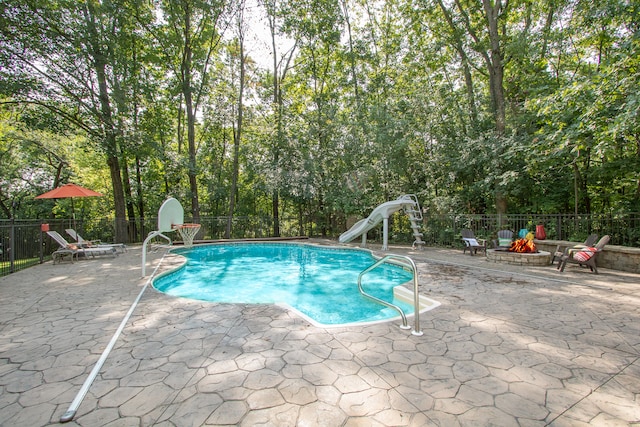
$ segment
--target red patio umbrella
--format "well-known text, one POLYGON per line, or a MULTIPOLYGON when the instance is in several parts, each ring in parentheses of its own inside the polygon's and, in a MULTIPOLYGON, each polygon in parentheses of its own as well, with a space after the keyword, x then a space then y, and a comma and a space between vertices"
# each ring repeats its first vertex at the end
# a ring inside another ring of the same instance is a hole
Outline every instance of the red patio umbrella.
POLYGON ((74 201, 73 201, 75 197, 99 197, 104 195, 81 186, 71 183, 69 183, 35 197, 37 199, 50 199, 71 198, 72 206, 72 215, 74 223, 74 228, 76 228, 75 220, 74 201))

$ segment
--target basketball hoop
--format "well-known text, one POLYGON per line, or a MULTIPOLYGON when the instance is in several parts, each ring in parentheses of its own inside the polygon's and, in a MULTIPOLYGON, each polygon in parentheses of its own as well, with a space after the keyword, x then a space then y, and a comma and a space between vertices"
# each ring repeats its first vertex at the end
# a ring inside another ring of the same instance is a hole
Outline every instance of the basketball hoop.
POLYGON ((173 224, 172 228, 176 229, 181 236, 185 247, 191 247, 193 244, 193 240, 195 236, 201 228, 201 224, 191 223, 186 223, 184 224, 173 224))

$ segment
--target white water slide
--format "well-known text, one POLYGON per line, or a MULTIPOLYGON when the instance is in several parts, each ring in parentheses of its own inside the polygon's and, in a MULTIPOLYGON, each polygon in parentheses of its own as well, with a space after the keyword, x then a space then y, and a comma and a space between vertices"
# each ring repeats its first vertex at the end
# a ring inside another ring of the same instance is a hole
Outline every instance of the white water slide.
POLYGON ((339 243, 347 243, 362 235, 362 246, 365 247, 366 243, 367 232, 375 227, 381 222, 383 222, 383 243, 382 250, 388 250, 388 219, 394 213, 400 210, 404 210, 409 217, 415 240, 414 247, 425 243, 421 240, 422 235, 419 230, 418 220, 422 220, 422 217, 419 204, 415 195, 404 195, 395 200, 383 203, 375 208, 368 217, 359 221, 339 237, 339 243))

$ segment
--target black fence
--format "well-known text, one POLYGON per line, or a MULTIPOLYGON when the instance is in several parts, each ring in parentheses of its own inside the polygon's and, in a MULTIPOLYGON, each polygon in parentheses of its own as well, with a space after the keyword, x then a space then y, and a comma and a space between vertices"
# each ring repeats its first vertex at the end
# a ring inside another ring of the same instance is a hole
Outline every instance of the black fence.
POLYGON ((553 240, 584 241, 589 234, 595 233, 602 236, 607 234, 611 236, 610 244, 623 246, 640 247, 640 214, 616 215, 533 215, 519 215, 425 215, 422 226, 422 231, 427 245, 438 246, 455 246, 460 245, 460 230, 467 228, 473 230, 477 237, 492 240, 497 237, 497 232, 504 229, 512 230, 516 235, 522 230, 535 232, 538 225, 543 226, 547 239, 553 240))
MULTIPOLYGON (((427 246, 442 247, 461 247, 460 230, 467 228, 472 229, 478 238, 495 239, 499 230, 510 229, 517 234, 520 230, 535 231, 538 225, 543 225, 547 239, 577 241, 584 241, 589 234, 596 233, 601 236, 607 234, 611 236, 610 244, 640 248, 640 214, 615 215, 435 215, 424 214, 421 230, 427 246)), ((60 247, 40 229, 45 222, 50 229, 57 231, 69 241, 73 242, 64 230, 73 227, 85 240, 115 241, 115 221, 103 219, 95 221, 50 220, 38 222, 31 220, 0 220, 0 277, 51 259, 51 254, 60 247)), ((232 218, 231 238, 236 239, 273 237, 273 217, 248 217, 232 218)), ((389 244, 411 244, 414 240, 407 215, 393 215, 389 225, 389 244)), ((229 217, 201 217, 201 230, 197 238, 207 240, 224 240, 229 217)), ((296 218, 280 218, 280 237, 318 236, 318 228, 310 223, 302 223, 296 218)), ((157 229, 157 218, 149 218, 143 221, 127 222, 128 243, 141 243, 148 233, 157 229)), ((367 235, 373 241, 382 241, 382 226, 372 229, 367 235)), ((171 238, 180 241, 180 234, 176 233, 171 238)), ((339 233, 327 237, 337 238, 339 233)))
MULTIPOLYGON (((46 224, 46 229, 56 231, 70 243, 75 241, 66 233, 65 229, 74 229, 84 240, 99 240, 103 242, 115 242, 115 221, 104 219, 92 221, 80 220, 75 221, 54 219, 38 222, 31 220, 0 220, 0 277, 52 259, 52 255, 60 246, 43 231, 43 224, 46 224)), ((273 236, 273 217, 233 217, 231 228, 231 239, 265 238, 273 236)), ((201 230, 196 239, 213 240, 225 239, 228 217, 201 217, 201 230)), ((127 232, 127 243, 141 243, 150 232, 157 230, 157 218, 149 218, 141 221, 127 221, 125 225, 127 232)), ((280 236, 285 237, 296 237, 302 235, 313 235, 313 230, 310 226, 306 228, 299 226, 297 220, 283 219, 280 223, 280 236)), ((177 241, 181 240, 180 234, 176 232, 170 237, 177 241)))
POLYGON ((0 277, 42 262, 44 261, 46 248, 43 241, 44 240, 40 231, 40 225, 32 222, 8 221, 10 222, 0 222, 0 277))

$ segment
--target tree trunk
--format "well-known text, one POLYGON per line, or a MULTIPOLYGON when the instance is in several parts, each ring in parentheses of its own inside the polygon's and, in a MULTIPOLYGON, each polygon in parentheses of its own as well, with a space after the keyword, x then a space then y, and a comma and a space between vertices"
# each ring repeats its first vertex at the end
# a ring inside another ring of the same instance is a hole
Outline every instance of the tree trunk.
POLYGON ((273 184, 272 199, 273 233, 274 237, 280 237, 279 216, 279 199, 280 171, 279 163, 280 161, 280 148, 283 135, 282 128, 282 113, 283 109, 281 93, 277 56, 277 47, 275 33, 275 15, 268 14, 269 24, 271 35, 273 66, 273 104, 275 111, 277 131, 273 147, 273 165, 275 180, 273 184))
MULTIPOLYGON (((235 209, 237 186, 239 171, 239 151, 241 131, 240 119, 239 122, 234 132, 234 137, 232 181, 229 197, 229 201, 227 223, 225 234, 225 238, 227 239, 231 238, 233 216, 235 209)), ((239 111, 238 116, 240 117, 241 113, 239 111)))
MULTIPOLYGON (((240 67, 238 105, 238 110, 236 130, 234 134, 233 167, 232 174, 232 185, 229 200, 229 209, 226 233, 226 238, 230 238, 232 227, 232 221, 235 208, 236 196, 238 183, 239 167, 239 150, 242 136, 243 116, 243 97, 245 81, 245 61, 244 50, 243 31, 241 27, 239 30, 239 43, 240 67)), ((242 25, 242 21, 240 21, 240 28, 242 25)))
POLYGON ((136 177, 137 199, 137 204, 139 220, 139 228, 140 236, 138 236, 138 240, 143 241, 147 233, 145 231, 145 208, 143 194, 142 181, 141 164, 140 159, 137 155, 135 160, 136 168, 136 177))
POLYGON ((128 236, 137 236, 136 228, 137 226, 135 218, 136 218, 135 211, 131 189, 130 180, 128 169, 128 163, 125 156, 124 152, 121 154, 122 158, 122 168, 123 190, 125 197, 127 214, 130 221, 128 225, 128 236))
POLYGON ((194 223, 200 223, 200 215, 198 191, 197 180, 196 157, 195 132, 195 113, 193 104, 192 89, 192 56, 190 32, 191 30, 191 17, 189 13, 185 13, 185 46, 184 59, 182 64, 183 84, 182 90, 185 101, 185 106, 187 122, 188 156, 189 156, 188 169, 188 176, 189 180, 191 212, 194 223))
POLYGON ((111 177, 114 196, 115 224, 115 243, 128 243, 127 222, 125 214, 125 200, 120 171, 119 161, 117 156, 109 156, 107 160, 111 177))
POLYGON ((488 64, 489 78, 490 88, 494 112, 496 129, 498 136, 504 135, 505 127, 505 106, 504 87, 503 83, 504 77, 504 71, 503 56, 501 51, 500 36, 498 29, 498 25, 500 10, 503 3, 499 0, 494 0, 494 6, 491 0, 483 0, 487 22, 490 42, 490 60, 488 64))
POLYGON ((12 213, 7 204, 4 203, 4 200, 9 198, 3 195, 2 188, 0 188, 0 209, 4 214, 4 215, 7 219, 11 219, 13 217, 12 213))
POLYGON ((87 11, 86 20, 90 38, 89 42, 95 71, 98 84, 100 108, 99 114, 104 131, 103 144, 107 157, 107 162, 110 172, 114 197, 115 221, 115 242, 120 243, 128 243, 126 214, 125 213, 125 201, 118 155, 119 152, 111 107, 106 75, 107 58, 103 52, 99 42, 99 36, 94 21, 95 12, 92 2, 87 2, 87 11))
MULTIPOLYGON (((505 133, 506 125, 504 83, 504 70, 503 55, 501 47, 501 40, 498 26, 502 7, 502 0, 483 0, 487 27, 490 43, 489 55, 484 57, 488 68, 490 90, 495 122, 496 139, 498 154, 504 150, 501 140, 505 133)), ((496 210, 499 215, 507 212, 507 200, 501 189, 496 189, 495 195, 496 201, 496 210)))
POLYGON ((280 219, 279 215, 280 205, 280 187, 282 183, 281 170, 280 165, 282 148, 284 144, 283 119, 284 108, 281 85, 288 71, 290 62, 293 56, 296 44, 287 54, 285 66, 279 66, 276 36, 277 2, 262 1, 267 11, 267 20, 270 32, 272 49, 273 71, 273 110, 276 121, 276 132, 272 146, 272 165, 274 176, 272 195, 272 199, 273 233, 274 237, 280 237, 280 219))
MULTIPOLYGON (((461 37, 456 37, 453 43, 455 49, 460 57, 464 75, 469 109, 472 125, 471 127, 474 132, 477 130, 477 125, 478 117, 472 76, 468 56, 463 46, 461 37)), ((445 6, 442 0, 438 0, 438 3, 447 23, 455 35, 458 31, 451 14, 445 6)))

